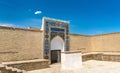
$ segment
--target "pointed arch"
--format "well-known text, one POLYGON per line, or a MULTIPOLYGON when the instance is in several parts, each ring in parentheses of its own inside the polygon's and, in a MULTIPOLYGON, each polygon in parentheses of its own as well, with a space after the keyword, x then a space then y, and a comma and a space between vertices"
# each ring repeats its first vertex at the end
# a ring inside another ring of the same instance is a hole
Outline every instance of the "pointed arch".
POLYGON ((63 39, 59 36, 57 36, 53 38, 51 42, 51 50, 59 50, 64 51, 64 43, 63 39))

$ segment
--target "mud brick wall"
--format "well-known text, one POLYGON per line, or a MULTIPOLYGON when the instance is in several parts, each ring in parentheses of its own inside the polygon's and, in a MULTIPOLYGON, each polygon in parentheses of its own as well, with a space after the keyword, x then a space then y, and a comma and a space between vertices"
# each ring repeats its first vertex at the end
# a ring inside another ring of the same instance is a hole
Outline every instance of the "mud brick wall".
POLYGON ((39 30, 26 29, 20 28, 4 27, 1 26, 0 29, 0 62, 3 61, 11 61, 24 60, 35 59, 39 59, 43 58, 43 54, 42 41, 42 32, 39 30))

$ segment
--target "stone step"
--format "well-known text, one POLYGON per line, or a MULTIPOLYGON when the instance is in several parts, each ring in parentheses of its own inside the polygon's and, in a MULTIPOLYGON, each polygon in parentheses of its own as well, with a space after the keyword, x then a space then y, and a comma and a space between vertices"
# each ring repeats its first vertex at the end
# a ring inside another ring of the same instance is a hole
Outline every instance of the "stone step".
POLYGON ((6 66, 2 64, 0 64, 0 68, 1 72, 6 73, 27 73, 27 71, 18 69, 16 68, 6 66))

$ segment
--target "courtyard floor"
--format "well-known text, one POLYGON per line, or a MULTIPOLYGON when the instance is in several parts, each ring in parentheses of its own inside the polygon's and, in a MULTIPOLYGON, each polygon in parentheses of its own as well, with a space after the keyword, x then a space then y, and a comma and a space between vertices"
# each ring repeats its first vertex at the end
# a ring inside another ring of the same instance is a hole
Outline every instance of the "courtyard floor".
POLYGON ((102 61, 91 60, 83 62, 83 67, 82 68, 78 70, 79 69, 75 70, 68 70, 64 71, 66 70, 61 70, 61 68, 60 63, 55 64, 51 65, 50 64, 50 68, 48 68, 37 70, 30 71, 27 73, 120 73, 120 62, 114 62, 102 61))

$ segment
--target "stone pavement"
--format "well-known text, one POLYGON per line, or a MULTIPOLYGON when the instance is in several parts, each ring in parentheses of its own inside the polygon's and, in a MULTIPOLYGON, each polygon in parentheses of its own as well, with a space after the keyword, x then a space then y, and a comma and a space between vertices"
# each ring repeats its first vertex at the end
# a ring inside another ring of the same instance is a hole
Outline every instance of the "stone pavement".
POLYGON ((50 66, 50 68, 43 69, 30 71, 27 73, 120 73, 120 62, 114 62, 102 61, 91 60, 83 62, 83 67, 82 68, 78 70, 79 69, 75 70, 61 70, 61 68, 60 64, 54 64, 50 66))

